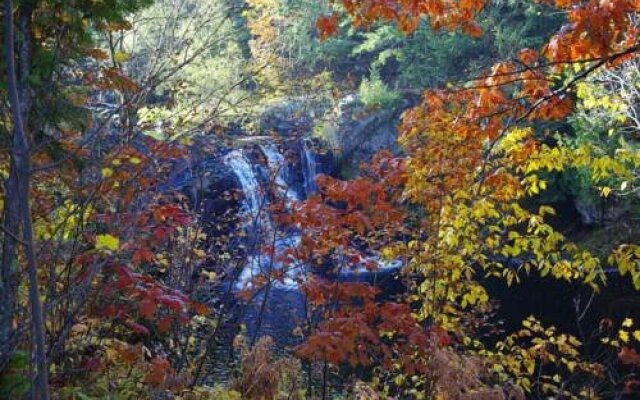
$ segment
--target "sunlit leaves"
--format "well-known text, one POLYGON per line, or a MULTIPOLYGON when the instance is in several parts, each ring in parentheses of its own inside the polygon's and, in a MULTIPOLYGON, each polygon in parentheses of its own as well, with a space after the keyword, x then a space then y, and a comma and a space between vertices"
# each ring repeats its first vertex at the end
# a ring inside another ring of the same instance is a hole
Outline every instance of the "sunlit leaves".
POLYGON ((640 290, 640 246, 633 244, 625 244, 620 246, 612 252, 608 259, 609 263, 616 266, 622 276, 629 275, 631 278, 633 283, 637 290, 640 290))
POLYGON ((428 0, 424 1, 406 0, 381 1, 375 0, 355 1, 351 0, 339 0, 348 15, 351 15, 354 26, 367 28, 377 21, 395 21, 402 32, 409 34, 416 29, 422 17, 427 17, 434 30, 446 29, 452 31, 459 28, 471 35, 476 36, 481 34, 481 30, 474 20, 475 15, 486 5, 487 0, 428 0))
MULTIPOLYGON (((487 357, 495 357, 495 370, 504 377, 511 376, 529 393, 532 389, 534 384, 539 385, 538 389, 549 395, 560 393, 571 397, 571 393, 562 386, 562 374, 572 374, 580 372, 597 378, 602 376, 602 371, 599 365, 582 361, 580 355, 583 346, 582 342, 572 335, 561 334, 553 327, 545 327, 532 316, 522 322, 522 328, 496 345, 496 351, 481 350, 487 357)), ((588 392, 591 388, 587 387, 578 390, 588 392)))
POLYGON ((118 250, 119 246, 119 239, 116 237, 109 234, 105 234, 96 236, 96 249, 100 250, 104 250, 113 251, 118 250))
MULTIPOLYGON (((577 68, 574 77, 589 68, 597 70, 599 57, 619 61, 616 52, 638 44, 624 36, 633 30, 627 14, 636 8, 631 2, 557 2, 553 5, 568 10, 569 23, 540 53, 531 49, 521 50, 518 62, 498 62, 485 74, 461 89, 425 92, 422 104, 407 111, 399 128, 401 145, 405 151, 402 196, 421 211, 418 240, 409 240, 406 247, 392 245, 384 248, 384 255, 404 258, 406 270, 422 279, 410 287, 419 306, 418 318, 464 336, 463 322, 468 316, 464 308, 480 308, 489 301, 483 287, 474 280, 478 271, 505 279, 509 285, 517 283, 523 275, 536 272, 543 277, 584 282, 596 290, 605 280, 599 260, 585 251, 580 251, 548 223, 547 218, 556 214, 553 208, 544 205, 535 212, 519 205, 526 197, 537 197, 548 189, 548 174, 588 167, 593 173, 593 182, 607 198, 614 190, 605 182, 615 177, 629 181, 633 179, 621 157, 604 157, 584 148, 571 149, 560 145, 548 145, 527 123, 564 120, 575 106, 567 91, 575 82, 564 83, 560 74, 564 62, 584 61, 583 69, 577 68)), ((472 35, 480 34, 473 26, 473 10, 479 10, 484 4, 473 2, 426 2, 423 8, 413 8, 411 3, 342 2, 355 25, 365 27, 378 20, 395 21, 405 33, 414 29, 419 18, 427 15, 434 28, 461 29, 472 35)), ((545 329, 531 320, 519 338, 539 334, 524 359, 508 358, 502 361, 517 377, 517 383, 529 391, 533 384, 533 373, 547 363, 562 364, 570 375, 579 371, 598 375, 598 367, 579 361, 579 343, 575 338, 557 334, 553 328, 545 329)), ((568 395, 561 385, 561 374, 544 374, 539 388, 547 395, 568 395)), ((626 255, 618 254, 626 272, 634 268, 626 255)), ((325 192, 331 199, 345 201, 346 196, 334 196, 329 186, 325 192)), ((356 231, 363 233, 367 228, 356 226, 356 231)), ((509 351, 518 352, 512 343, 509 351)))
POLYGON ((610 0, 606 1, 556 1, 555 6, 568 9, 567 18, 568 22, 560 33, 551 39, 545 51, 545 56, 554 61, 573 61, 605 57, 621 50, 638 44, 636 40, 636 28, 632 22, 631 13, 638 11, 638 5, 635 1, 625 0, 610 0))

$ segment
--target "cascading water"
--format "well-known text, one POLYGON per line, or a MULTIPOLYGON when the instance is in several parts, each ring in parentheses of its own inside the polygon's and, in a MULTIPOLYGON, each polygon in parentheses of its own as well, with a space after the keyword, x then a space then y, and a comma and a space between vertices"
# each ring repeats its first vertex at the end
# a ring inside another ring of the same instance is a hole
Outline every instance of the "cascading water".
MULTIPOLYGON (((305 298, 303 292, 299 290, 299 281, 303 279, 309 267, 297 260, 291 260, 295 264, 284 266, 276 255, 283 255, 298 247, 300 240, 300 234, 294 230, 282 231, 273 223, 269 214, 270 206, 269 185, 277 185, 277 193, 282 197, 288 210, 295 206, 295 202, 318 190, 315 180, 317 169, 317 158, 309 143, 301 142, 300 165, 304 179, 304 193, 298 194, 291 185, 295 171, 289 170, 285 158, 275 143, 265 143, 259 146, 266 160, 270 173, 266 178, 260 168, 252 163, 246 149, 235 149, 224 157, 224 163, 234 173, 243 192, 242 212, 247 220, 244 226, 246 250, 246 260, 234 284, 234 290, 257 289, 256 282, 262 281, 252 300, 243 311, 242 321, 253 338, 266 334, 285 342, 295 342, 299 338, 292 337, 290 333, 305 317, 305 298)), ((363 260, 363 264, 338 273, 335 279, 342 281, 365 281, 375 284, 393 285, 394 275, 392 271, 399 267, 399 263, 393 262, 386 263, 373 254, 363 260), (373 267, 374 271, 368 270, 365 266, 373 267)))
MULTIPOLYGON (((248 260, 241 272, 236 283, 236 288, 240 290, 250 285, 254 277, 260 274, 270 275, 273 271, 283 267, 274 261, 273 256, 265 254, 261 251, 262 246, 273 247, 276 254, 280 248, 297 246, 299 235, 279 235, 272 225, 270 216, 268 212, 269 206, 257 173, 242 149, 237 149, 224 156, 224 162, 234 173, 242 189, 244 196, 242 207, 243 213, 248 220, 245 226, 249 239, 247 256, 248 260)), ((277 150, 277 146, 272 144, 261 147, 271 169, 278 171, 275 181, 287 201, 298 200, 297 194, 289 190, 285 178, 285 173, 279 171, 285 170, 284 158, 277 150)), ((278 286, 290 289, 295 289, 297 285, 293 277, 287 274, 283 282, 278 282, 278 286)))
POLYGON ((316 183, 315 178, 317 174, 317 167, 316 162, 315 155, 313 151, 309 146, 306 140, 302 140, 302 148, 304 155, 303 160, 303 174, 305 186, 305 190, 307 195, 317 192, 318 188, 316 183))
POLYGON ((242 189, 244 200, 242 203, 242 213, 247 220, 245 223, 245 228, 249 234, 248 253, 249 261, 242 270, 235 286, 239 289, 245 286, 260 269, 261 257, 258 250, 267 234, 272 231, 269 216, 262 210, 266 206, 265 201, 259 181, 254 169, 244 153, 244 149, 238 149, 230 152, 224 158, 224 162, 235 175, 242 189))
POLYGON ((300 197, 296 190, 287 183, 289 173, 288 166, 284 157, 279 151, 278 146, 272 143, 260 145, 260 147, 267 160, 270 171, 276 175, 272 178, 277 187, 279 194, 289 203, 300 200, 300 197))
MULTIPOLYGON (((248 234, 248 259, 236 283, 236 288, 240 290, 249 287, 254 277, 260 275, 271 276, 274 270, 282 269, 282 265, 274 260, 273 255, 260 251, 264 245, 273 249, 273 253, 277 254, 287 248, 295 248, 300 240, 299 234, 292 232, 278 232, 271 222, 268 199, 257 172, 245 154, 243 149, 235 149, 224 158, 224 162, 235 174, 244 194, 242 210, 248 221, 244 227, 248 234)), ((302 198, 288 184, 288 167, 285 159, 274 142, 260 145, 261 150, 265 157, 270 170, 274 176, 268 178, 270 184, 275 184, 287 207, 302 198)), ((400 268, 400 263, 396 261, 385 262, 375 255, 370 255, 359 265, 340 273, 341 278, 347 280, 362 279, 379 271, 394 270, 400 268), (364 266, 375 264, 375 271, 371 271, 364 266)), ((302 142, 301 164, 305 183, 305 191, 308 195, 318 190, 315 180, 317 169, 315 154, 306 141, 302 142)), ((294 272, 289 272, 285 275, 284 282, 275 283, 277 287, 294 290, 298 288, 294 272)))
POLYGON ((245 155, 243 149, 234 150, 227 154, 224 159, 224 163, 231 169, 236 176, 242 188, 245 200, 242 204, 244 213, 254 222, 253 225, 257 225, 262 222, 263 218, 264 197, 258 180, 254 170, 245 155))

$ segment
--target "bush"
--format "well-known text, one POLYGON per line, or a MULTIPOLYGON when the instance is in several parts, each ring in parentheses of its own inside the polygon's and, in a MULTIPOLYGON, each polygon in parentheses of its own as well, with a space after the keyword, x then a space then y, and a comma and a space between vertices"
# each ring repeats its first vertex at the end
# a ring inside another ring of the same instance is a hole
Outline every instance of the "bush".
POLYGON ((384 108, 392 108, 397 104, 400 99, 400 95, 398 91, 389 88, 381 79, 377 70, 372 70, 369 79, 363 78, 359 87, 359 95, 362 102, 368 106, 380 106, 384 108))

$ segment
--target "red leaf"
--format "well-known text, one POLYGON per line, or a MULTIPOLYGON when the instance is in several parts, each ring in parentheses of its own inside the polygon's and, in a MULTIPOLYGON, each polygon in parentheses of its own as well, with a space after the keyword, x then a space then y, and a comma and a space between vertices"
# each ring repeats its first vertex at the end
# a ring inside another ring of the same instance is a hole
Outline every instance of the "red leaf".
POLYGON ((482 29, 478 23, 474 21, 471 21, 465 24, 464 24, 462 28, 463 32, 475 38, 481 37, 483 33, 482 29))
POLYGON ((632 394, 632 393, 640 391, 640 381, 638 380, 629 380, 625 382, 623 393, 628 394, 632 394))
POLYGON ((638 365, 640 366, 640 355, 633 349, 629 347, 623 347, 620 351, 618 355, 619 358, 623 364, 627 364, 638 365))
POLYGON ((127 321, 125 324, 134 331, 141 334, 148 335, 150 334, 149 330, 143 325, 140 324, 133 321, 127 321))
POLYGON ((165 333, 170 330, 173 321, 173 317, 165 317, 160 320, 160 321, 158 325, 158 328, 160 332, 165 333))
POLYGON ((534 50, 527 48, 520 50, 519 54, 518 55, 519 58, 524 64, 529 66, 534 64, 537 60, 539 58, 539 54, 534 50))
POLYGON ((154 254, 146 247, 141 247, 135 251, 132 257, 132 261, 133 265, 140 265, 143 260, 149 263, 153 262, 154 260, 154 254))
POLYGON ((110 304, 105 307, 103 312, 106 317, 113 318, 117 316, 118 314, 118 312, 115 306, 110 304))
POLYGON ((81 365, 82 369, 95 371, 100 369, 102 367, 102 363, 100 359, 98 358, 87 358, 89 359, 84 359, 81 363, 81 365))
POLYGON ((154 318, 157 310, 157 306, 155 302, 153 300, 149 299, 145 299, 139 302, 139 312, 140 316, 146 319, 150 320, 154 318))
POLYGON ((169 233, 168 229, 163 227, 158 227, 153 230, 153 232, 154 238, 158 240, 159 241, 163 240, 167 238, 169 233))
POLYGON ((243 300, 247 301, 251 300, 251 299, 253 295, 252 291, 248 289, 243 289, 238 293, 238 297, 243 300))
POLYGON ((158 297, 158 300, 162 302, 162 304, 166 306, 170 309, 174 311, 179 311, 184 307, 185 303, 182 299, 177 296, 167 295, 163 295, 158 297))
POLYGON ((128 267, 124 266, 119 266, 116 271, 117 277, 117 287, 121 289, 128 287, 133 285, 139 276, 139 275, 132 272, 128 267))
POLYGON ((146 382, 158 385, 160 385, 164 383, 167 373, 169 372, 171 367, 169 363, 166 359, 162 358, 155 358, 151 361, 150 370, 145 379, 146 382))

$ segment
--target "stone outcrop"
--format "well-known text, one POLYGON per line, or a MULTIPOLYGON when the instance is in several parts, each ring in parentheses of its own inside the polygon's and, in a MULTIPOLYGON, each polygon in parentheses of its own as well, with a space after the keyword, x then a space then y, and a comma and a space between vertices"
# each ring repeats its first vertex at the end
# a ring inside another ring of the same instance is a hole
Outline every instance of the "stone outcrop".
MULTIPOLYGON (((398 153, 396 128, 399 122, 401 108, 393 110, 367 107, 361 103, 355 94, 342 99, 330 110, 326 114, 322 121, 317 124, 313 135, 324 141, 333 152, 336 173, 344 179, 359 174, 360 164, 369 162, 375 153, 382 149, 389 149, 398 153)), ((408 106, 408 102, 405 102, 404 107, 408 106)))

